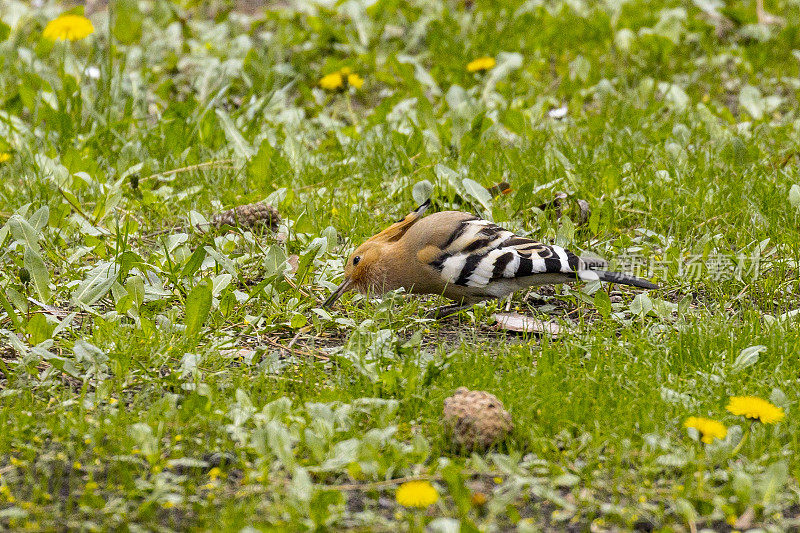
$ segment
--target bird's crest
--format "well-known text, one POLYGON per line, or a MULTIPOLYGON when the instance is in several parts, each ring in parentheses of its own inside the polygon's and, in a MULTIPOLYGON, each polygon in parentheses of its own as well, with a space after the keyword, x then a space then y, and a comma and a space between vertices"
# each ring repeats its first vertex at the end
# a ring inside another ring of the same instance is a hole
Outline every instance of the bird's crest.
POLYGON ((367 240, 366 242, 394 242, 400 239, 411 226, 421 218, 430 205, 430 199, 428 199, 415 210, 407 215, 402 219, 367 240))

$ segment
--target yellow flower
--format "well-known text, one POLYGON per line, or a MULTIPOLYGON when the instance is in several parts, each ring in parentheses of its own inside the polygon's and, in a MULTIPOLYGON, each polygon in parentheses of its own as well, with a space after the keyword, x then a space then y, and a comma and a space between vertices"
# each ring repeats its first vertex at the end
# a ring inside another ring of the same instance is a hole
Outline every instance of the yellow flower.
POLYGON ((337 71, 326 75, 318 82, 319 86, 328 91, 334 91, 351 86, 356 89, 360 89, 364 83, 364 79, 356 73, 353 73, 349 67, 343 67, 337 71))
POLYGON ((4 484, 0 486, 0 496, 3 496, 8 503, 14 503, 15 499, 8 486, 4 484))
POLYGON ((727 428, 721 423, 711 419, 700 417, 695 417, 693 416, 686 419, 683 427, 696 429, 701 435, 701 441, 707 444, 712 443, 715 438, 722 440, 727 436, 727 428))
POLYGON ((757 419, 766 424, 771 424, 781 421, 785 416, 784 410, 761 398, 750 396, 741 396, 737 397, 731 397, 726 409, 734 415, 742 415, 748 418, 757 419))
POLYGON ((326 90, 334 91, 342 87, 344 83, 343 75, 339 72, 335 72, 325 76, 319 80, 319 86, 326 90))
POLYGON ((430 482, 424 481, 411 481, 401 484, 396 491, 396 500, 401 506, 408 507, 425 508, 437 502, 439 498, 439 494, 430 482))
POLYGON ((10 161, 12 157, 10 153, 4 152, 0 152, 0 163, 4 163, 10 161))
POLYGON ((91 21, 85 16, 68 14, 59 17, 49 22, 43 32, 43 37, 52 40, 67 40, 74 41, 83 39, 94 32, 94 28, 91 21))
POLYGON ((347 77, 348 84, 356 89, 360 89, 364 82, 363 78, 357 74, 353 73, 354 74, 348 74, 347 77))
POLYGON ((490 57, 482 57, 472 61, 468 63, 466 68, 470 72, 475 72, 489 70, 493 68, 496 64, 495 58, 490 57))

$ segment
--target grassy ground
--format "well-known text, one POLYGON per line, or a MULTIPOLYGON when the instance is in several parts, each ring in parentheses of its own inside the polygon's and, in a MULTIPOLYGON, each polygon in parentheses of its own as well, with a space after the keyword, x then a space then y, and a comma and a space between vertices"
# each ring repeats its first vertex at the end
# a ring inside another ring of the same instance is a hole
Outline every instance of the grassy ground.
POLYGON ((53 43, 42 37, 43 28, 65 8, 11 0, 0 5, 0 148, 0 319, 0 527, 19 529, 275 529, 588 530, 796 529, 800 526, 799 335, 792 311, 798 308, 800 116, 797 112, 800 11, 796 2, 777 0, 766 7, 785 18, 785 26, 756 26, 754 2, 728 1, 715 16, 687 2, 479 1, 286 4, 244 16, 222 2, 119 1, 90 15, 96 32, 81 41, 53 43), (565 287, 517 294, 512 304, 522 312, 558 322, 564 329, 555 339, 498 331, 490 303, 437 323, 422 316, 440 301, 396 295, 379 301, 348 295, 329 313, 319 307, 341 276, 344 258, 354 245, 409 212, 431 188, 434 208, 472 211, 527 235, 598 254, 663 285, 647 296, 614 287, 565 287), (508 439, 487 453, 459 454, 441 424, 442 401, 460 386, 492 392, 504 402, 516 425, 508 439), (277 232, 194 226, 226 208, 267 199, 283 216, 277 232), (759 395, 786 410, 778 424, 752 423, 725 410, 730 396, 759 395), (405 509, 393 498, 399 480, 413 477, 431 480, 442 497, 426 510, 405 509), (688 416, 712 417, 728 426, 727 438, 705 445, 682 426, 688 416), (345 66, 364 79, 361 87, 327 92, 318 81, 345 66), (467 62, 486 55, 497 60, 489 71, 468 72, 467 62), (512 192, 492 197, 486 190, 505 180, 512 192), (582 221, 576 200, 588 201, 592 216, 582 221), (562 210, 550 208, 559 192, 569 195, 562 210))

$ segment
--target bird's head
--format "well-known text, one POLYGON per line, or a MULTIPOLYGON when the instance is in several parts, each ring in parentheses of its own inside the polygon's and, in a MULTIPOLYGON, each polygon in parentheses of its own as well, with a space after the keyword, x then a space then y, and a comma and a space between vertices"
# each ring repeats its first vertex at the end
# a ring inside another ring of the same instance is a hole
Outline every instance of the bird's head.
POLYGON ((383 258, 390 249, 423 214, 431 202, 426 201, 414 211, 396 223, 370 238, 356 249, 348 258, 344 271, 345 276, 342 283, 323 304, 324 308, 330 307, 340 297, 349 290, 355 289, 362 293, 375 292, 380 294, 384 277, 383 258))
POLYGON ((330 307, 341 295, 350 290, 356 290, 362 293, 370 292, 377 288, 380 277, 380 270, 381 258, 384 253, 384 244, 377 242, 367 241, 357 248, 348 259, 344 271, 345 275, 343 283, 333 292, 323 305, 323 307, 330 307))

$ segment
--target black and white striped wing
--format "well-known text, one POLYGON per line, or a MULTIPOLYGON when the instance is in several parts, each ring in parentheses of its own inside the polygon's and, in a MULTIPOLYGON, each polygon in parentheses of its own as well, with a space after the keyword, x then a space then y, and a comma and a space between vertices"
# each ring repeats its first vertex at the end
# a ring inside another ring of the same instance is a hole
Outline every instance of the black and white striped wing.
POLYGON ((557 274, 563 275, 565 279, 575 278, 577 273, 583 268, 580 259, 571 252, 559 246, 542 244, 533 240, 517 236, 511 232, 485 220, 476 218, 463 220, 441 249, 443 251, 429 264, 439 272, 446 283, 475 288, 489 287, 495 283, 536 275, 557 274))

